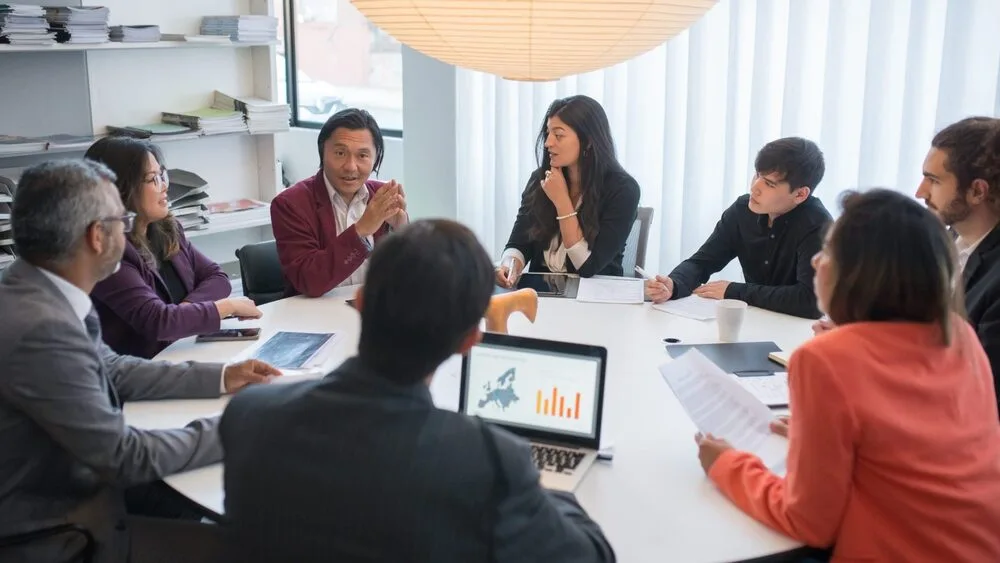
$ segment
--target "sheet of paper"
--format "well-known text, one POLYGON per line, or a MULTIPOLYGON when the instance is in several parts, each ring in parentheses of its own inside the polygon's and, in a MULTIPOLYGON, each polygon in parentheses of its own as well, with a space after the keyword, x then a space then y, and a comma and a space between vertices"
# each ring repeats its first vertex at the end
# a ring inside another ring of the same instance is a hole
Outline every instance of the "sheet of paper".
POLYGON ((783 472, 787 450, 787 441, 771 432, 768 425, 774 417, 769 408, 697 350, 693 349, 677 358, 659 367, 660 373, 700 432, 709 433, 726 440, 735 448, 756 454, 773 472, 783 472))
POLYGON ((715 319, 719 301, 705 298, 696 295, 692 295, 684 298, 669 301, 659 304, 654 304, 652 308, 686 318, 703 321, 715 319))
POLYGON ((590 278, 581 278, 576 298, 578 301, 604 303, 631 304, 640 304, 644 302, 644 279, 606 276, 595 276, 590 278))
POLYGON ((789 399, 787 372, 779 372, 772 375, 767 375, 748 377, 731 376, 745 389, 768 407, 787 407, 789 399))

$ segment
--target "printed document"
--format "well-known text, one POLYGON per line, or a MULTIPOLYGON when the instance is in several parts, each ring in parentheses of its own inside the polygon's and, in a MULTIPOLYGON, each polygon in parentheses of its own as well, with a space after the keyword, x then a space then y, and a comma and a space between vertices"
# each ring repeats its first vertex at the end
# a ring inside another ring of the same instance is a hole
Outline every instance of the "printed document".
POLYGON ((644 280, 637 278, 633 278, 606 276, 596 276, 589 278, 580 278, 577 296, 577 301, 604 303, 631 304, 642 304, 644 300, 644 280))
POLYGON ((661 374, 699 431, 728 441, 734 448, 756 454, 773 471, 783 474, 787 450, 787 440, 772 433, 769 428, 770 421, 774 419, 770 409, 696 349, 691 350, 660 367, 661 374))
POLYGON ((658 304, 654 304, 652 308, 679 316, 696 320, 703 321, 711 320, 716 318, 716 313, 719 301, 705 298, 696 295, 692 295, 681 299, 671 300, 658 304))

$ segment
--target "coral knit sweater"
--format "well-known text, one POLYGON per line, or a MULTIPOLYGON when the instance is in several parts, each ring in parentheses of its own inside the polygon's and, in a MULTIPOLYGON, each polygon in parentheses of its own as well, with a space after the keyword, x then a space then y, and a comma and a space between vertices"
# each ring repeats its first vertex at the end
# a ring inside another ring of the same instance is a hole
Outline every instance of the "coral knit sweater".
POLYGON ((723 452, 711 468, 708 476, 741 509, 772 528, 814 547, 834 546, 833 561, 940 562, 1000 562, 1000 427, 990 365, 971 327, 956 316, 952 346, 943 346, 937 326, 914 323, 859 323, 846 325, 812 339, 793 354, 788 370, 792 413, 786 478, 771 473, 755 455, 735 450, 723 452))

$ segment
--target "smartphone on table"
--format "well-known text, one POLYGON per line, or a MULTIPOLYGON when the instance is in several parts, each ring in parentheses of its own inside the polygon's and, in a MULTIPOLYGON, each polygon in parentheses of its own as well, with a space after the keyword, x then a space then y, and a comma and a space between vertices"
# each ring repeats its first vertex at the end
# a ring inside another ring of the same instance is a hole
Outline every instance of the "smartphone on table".
POLYGON ((240 341, 255 340, 259 339, 260 333, 260 328, 238 328, 236 329, 225 329, 209 333, 201 334, 196 337, 196 342, 210 342, 233 341, 240 341))

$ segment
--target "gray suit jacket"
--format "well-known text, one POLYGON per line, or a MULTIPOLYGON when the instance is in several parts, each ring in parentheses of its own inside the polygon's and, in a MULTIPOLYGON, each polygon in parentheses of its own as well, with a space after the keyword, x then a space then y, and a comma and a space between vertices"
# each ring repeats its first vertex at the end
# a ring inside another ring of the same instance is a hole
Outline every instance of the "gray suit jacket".
POLYGON ((255 386, 234 397, 223 414, 221 430, 225 453, 225 509, 232 561, 243 563, 379 562, 438 563, 594 563, 614 561, 614 553, 599 528, 569 494, 543 490, 526 441, 464 415, 435 408, 426 385, 399 386, 371 371, 355 357, 322 380, 287 385, 255 386))
MULTIPOLYGON (((102 343, 93 342, 63 293, 35 267, 20 260, 11 265, 0 282, 0 405, 0 536, 65 523, 79 524, 96 536, 98 562, 124 562, 129 544, 122 490, 130 485, 154 481, 176 472, 218 462, 222 456, 215 419, 195 420, 183 429, 149 431, 127 427, 118 400, 218 397, 222 364, 168 364, 117 355, 102 343)), ((38 560, 50 560, 52 546, 39 546, 38 560)))

